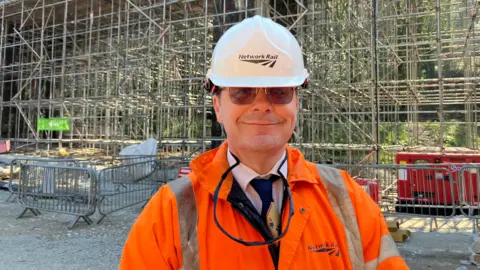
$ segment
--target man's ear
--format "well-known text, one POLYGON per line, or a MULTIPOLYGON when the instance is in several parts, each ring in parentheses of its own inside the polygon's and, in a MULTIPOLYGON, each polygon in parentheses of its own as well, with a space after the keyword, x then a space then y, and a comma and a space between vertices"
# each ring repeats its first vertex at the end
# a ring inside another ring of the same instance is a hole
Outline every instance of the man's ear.
POLYGON ((221 103, 220 101, 221 95, 217 94, 216 93, 213 97, 213 104, 217 120, 220 124, 222 124, 222 120, 220 112, 221 103))

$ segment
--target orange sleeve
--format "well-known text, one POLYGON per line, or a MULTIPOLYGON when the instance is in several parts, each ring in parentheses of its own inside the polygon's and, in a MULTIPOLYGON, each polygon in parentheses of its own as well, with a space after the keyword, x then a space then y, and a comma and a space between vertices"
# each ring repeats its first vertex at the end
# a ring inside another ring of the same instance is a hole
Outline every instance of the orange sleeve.
POLYGON ((120 269, 125 270, 160 269, 158 270, 178 269, 180 261, 177 255, 180 245, 180 240, 178 224, 178 215, 176 201, 173 193, 168 185, 164 185, 149 201, 133 225, 125 243, 120 263, 120 269))
POLYGON ((351 177, 347 172, 342 171, 354 205, 362 241, 364 260, 367 269, 386 270, 403 270, 409 268, 403 259, 400 255, 396 245, 391 236, 385 219, 378 205, 373 201, 368 193, 359 185, 351 177))

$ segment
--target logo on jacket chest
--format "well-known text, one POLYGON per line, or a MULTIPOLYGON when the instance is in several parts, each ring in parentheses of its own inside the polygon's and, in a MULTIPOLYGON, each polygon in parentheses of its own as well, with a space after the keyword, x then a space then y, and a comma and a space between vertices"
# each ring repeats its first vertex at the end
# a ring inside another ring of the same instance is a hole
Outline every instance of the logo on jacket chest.
POLYGON ((308 246, 308 250, 312 252, 323 253, 328 253, 328 255, 333 256, 337 256, 337 258, 340 254, 340 250, 337 244, 333 242, 327 242, 329 241, 315 245, 310 245, 308 246))

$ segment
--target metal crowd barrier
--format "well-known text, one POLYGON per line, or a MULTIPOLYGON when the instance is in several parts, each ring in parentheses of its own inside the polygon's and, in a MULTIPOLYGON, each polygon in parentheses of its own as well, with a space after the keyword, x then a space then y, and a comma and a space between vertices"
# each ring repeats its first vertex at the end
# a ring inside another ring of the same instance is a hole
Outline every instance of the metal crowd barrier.
POLYGON ((457 187, 458 193, 458 206, 462 214, 467 217, 473 220, 474 224, 473 223, 474 228, 478 228, 478 220, 480 217, 480 204, 479 200, 480 196, 479 186, 480 164, 456 164, 451 168, 454 173, 454 177, 458 179, 457 181, 458 183, 457 187))
MULTIPOLYGON (((178 177, 180 168, 189 166, 189 160, 180 158, 164 159, 160 160, 152 156, 136 156, 90 161, 30 158, 14 160, 11 165, 12 174, 15 166, 20 166, 18 191, 11 186, 15 178, 10 179, 10 193, 17 194, 19 203, 25 207, 19 218, 29 211, 38 216, 41 210, 70 214, 76 216, 68 228, 70 228, 82 217, 88 224, 92 224, 90 217, 97 209, 101 217, 97 224, 110 214, 119 210, 142 203, 147 203, 151 197, 161 186, 178 177)), ((351 176, 370 196, 373 201, 377 203, 385 216, 425 216, 430 218, 430 230, 438 217, 449 218, 459 215, 468 217, 473 221, 474 232, 480 215, 480 194, 479 185, 480 164, 461 164, 439 163, 437 164, 391 165, 351 165, 335 164, 330 166, 346 170, 351 176)))
POLYGON ((438 227, 436 218, 441 217, 448 219, 457 215, 461 215, 459 201, 458 188, 459 186, 456 173, 452 172, 451 168, 451 164, 426 164, 404 165, 345 165, 339 164, 330 166, 346 170, 351 176, 370 196, 380 207, 384 216, 425 216, 430 218, 430 232, 434 221, 437 228, 438 227))
POLYGON ((99 181, 99 197, 98 208, 99 212, 102 216, 97 224, 101 222, 107 215, 117 211, 134 205, 144 203, 144 206, 158 189, 163 185, 177 178, 178 172, 181 167, 188 166, 188 161, 181 159, 174 159, 156 160, 151 160, 138 162, 138 160, 134 161, 130 158, 126 164, 106 168, 99 171, 98 177, 99 181))
POLYGON ((97 223, 101 222, 108 215, 119 210, 142 203, 146 204, 154 193, 164 184, 177 178, 180 167, 188 167, 189 159, 175 158, 159 160, 154 156, 123 156, 114 158, 84 161, 78 160, 29 158, 14 160, 11 165, 11 170, 13 174, 15 166, 21 166, 18 178, 18 188, 11 184, 17 180, 12 175, 9 186, 10 192, 17 195, 19 204, 25 208, 18 218, 23 216, 27 211, 31 211, 34 215, 40 215, 40 210, 74 215, 76 217, 69 226, 69 229, 77 223, 80 218, 84 219, 88 224, 93 224, 90 218, 97 210, 101 216, 97 223))
POLYGON ((10 164, 10 175, 8 185, 8 189, 10 194, 6 201, 7 203, 12 197, 12 202, 14 202, 17 194, 18 187, 19 177, 19 172, 21 164, 53 164, 61 166, 71 166, 76 167, 80 166, 80 161, 73 159, 58 159, 36 158, 20 158, 12 160, 10 164))
POLYGON ((18 191, 17 195, 19 204, 26 208, 18 217, 19 219, 29 210, 36 216, 40 214, 40 210, 73 215, 74 218, 68 228, 72 228, 80 218, 84 219, 89 225, 94 224, 89 217, 95 213, 97 189, 96 175, 91 168, 86 168, 41 164, 26 164, 21 164, 18 191))
POLYGON ((178 178, 180 169, 183 168, 189 167, 190 160, 188 159, 176 158, 167 158, 169 159, 165 159, 159 160, 160 168, 159 172, 158 173, 157 178, 161 186, 162 185, 178 178))
POLYGON ((160 168, 158 160, 149 160, 151 161, 133 162, 126 162, 128 164, 109 167, 101 170, 98 174, 99 184, 99 197, 98 208, 99 212, 102 216, 97 223, 99 223, 109 214, 116 211, 138 204, 148 201, 158 188, 157 175, 160 168))

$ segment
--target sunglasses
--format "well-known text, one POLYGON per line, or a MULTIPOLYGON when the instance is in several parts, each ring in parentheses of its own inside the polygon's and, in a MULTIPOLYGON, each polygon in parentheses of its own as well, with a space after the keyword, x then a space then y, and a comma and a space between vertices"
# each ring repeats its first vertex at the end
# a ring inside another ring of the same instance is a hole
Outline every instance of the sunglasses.
POLYGON ((260 90, 260 89, 264 89, 267 99, 273 104, 288 104, 292 101, 296 87, 277 87, 259 88, 237 87, 229 87, 228 89, 231 101, 235 104, 240 105, 252 104, 260 90))

